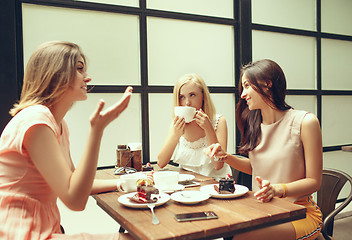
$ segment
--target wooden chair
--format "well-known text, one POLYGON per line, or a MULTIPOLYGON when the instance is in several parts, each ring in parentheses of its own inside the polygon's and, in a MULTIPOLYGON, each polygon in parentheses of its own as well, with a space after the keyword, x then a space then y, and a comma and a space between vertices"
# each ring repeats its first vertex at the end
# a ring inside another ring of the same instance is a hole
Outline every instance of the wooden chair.
POLYGON ((342 171, 334 169, 324 169, 323 172, 322 182, 320 190, 317 193, 317 203, 321 210, 323 215, 323 226, 321 232, 324 238, 321 236, 316 239, 324 239, 328 240, 332 239, 334 222, 334 217, 350 203, 352 199, 352 177, 342 171), (335 208, 337 199, 340 192, 343 187, 348 181, 350 183, 351 189, 350 193, 347 197, 339 206, 335 208))

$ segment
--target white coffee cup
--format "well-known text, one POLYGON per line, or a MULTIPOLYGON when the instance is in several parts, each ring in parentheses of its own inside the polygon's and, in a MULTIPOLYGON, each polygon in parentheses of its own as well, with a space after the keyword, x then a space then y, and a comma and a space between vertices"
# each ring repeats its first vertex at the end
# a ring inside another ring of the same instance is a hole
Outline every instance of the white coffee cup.
POLYGON ((155 184, 155 185, 159 190, 164 191, 170 190, 174 190, 178 187, 179 172, 173 171, 157 171, 159 172, 154 172, 153 177, 155 184))
POLYGON ((141 173, 133 173, 131 174, 121 175, 117 182, 117 189, 118 191, 127 192, 135 192, 137 191, 137 187, 136 184, 137 180, 146 178, 146 175, 141 173))
POLYGON ((193 120, 196 113, 196 108, 187 106, 177 106, 174 108, 174 112, 175 116, 182 116, 185 120, 186 123, 188 123, 192 121, 193 120))

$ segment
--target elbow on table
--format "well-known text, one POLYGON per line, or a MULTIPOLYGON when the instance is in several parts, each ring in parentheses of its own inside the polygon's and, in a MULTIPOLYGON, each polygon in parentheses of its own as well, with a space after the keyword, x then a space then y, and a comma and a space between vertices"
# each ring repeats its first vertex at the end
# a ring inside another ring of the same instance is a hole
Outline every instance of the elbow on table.
POLYGON ((158 159, 157 164, 160 168, 164 168, 168 163, 170 161, 166 161, 159 155, 158 154, 158 159))

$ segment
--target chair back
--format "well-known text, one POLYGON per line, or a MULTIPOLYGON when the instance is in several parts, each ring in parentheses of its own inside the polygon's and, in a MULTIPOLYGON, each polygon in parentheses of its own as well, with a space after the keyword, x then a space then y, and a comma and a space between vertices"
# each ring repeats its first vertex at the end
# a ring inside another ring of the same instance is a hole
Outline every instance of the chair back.
POLYGON ((324 169, 323 172, 321 188, 317 193, 317 203, 321 210, 323 215, 323 225, 322 232, 325 238, 329 239, 327 235, 332 236, 333 230, 334 217, 351 202, 352 198, 352 179, 349 175, 342 171, 334 169, 324 169), (347 181, 351 186, 351 190, 349 194, 345 200, 335 209, 337 199, 340 192, 347 181))

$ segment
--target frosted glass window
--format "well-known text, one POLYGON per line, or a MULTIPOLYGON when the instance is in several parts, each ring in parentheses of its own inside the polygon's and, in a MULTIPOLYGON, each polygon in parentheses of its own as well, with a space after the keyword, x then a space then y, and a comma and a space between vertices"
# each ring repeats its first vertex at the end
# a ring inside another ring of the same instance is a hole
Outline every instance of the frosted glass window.
POLYGON ((92 84, 121 85, 135 85, 140 84, 139 29, 138 17, 136 16, 104 12, 100 12, 65 8, 42 6, 38 5, 23 4, 23 33, 24 55, 25 64, 34 50, 38 45, 46 41, 61 40, 71 41, 80 45, 88 60, 88 73, 93 79, 92 84))
MULTIPOLYGON (((163 94, 149 94, 149 113, 150 135, 150 162, 157 162, 157 156, 160 150, 163 145, 167 135, 168 130, 172 121, 173 103, 173 94, 163 94)), ((223 114, 227 121, 228 133, 228 147, 227 149, 229 153, 235 153, 235 104, 234 95, 230 94, 211 94, 211 96, 217 111, 217 113, 223 114)))
POLYGON ((352 90, 352 83, 351 79, 352 73, 352 42, 346 41, 327 39, 322 39, 322 89, 327 90, 352 90))
POLYGON ((176 0, 178 1, 172 0, 147 0, 147 8, 154 9, 170 11, 186 13, 203 15, 229 18, 233 18, 233 0, 223 0, 219 1, 209 0, 176 0))
POLYGON ((284 71, 286 77, 288 89, 316 89, 316 42, 315 38, 287 34, 264 32, 266 31, 253 31, 252 37, 253 61, 263 59, 270 59, 278 63, 284 71))
POLYGON ((308 30, 316 30, 316 0, 297 0, 293 1, 285 0, 252 0, 252 22, 255 23, 269 25, 292 28, 308 30))
MULTIPOLYGON (((140 94, 134 93, 126 110, 105 129, 101 144, 99 157, 98 166, 111 166, 116 164, 116 146, 119 144, 125 144, 138 142, 142 142, 141 119, 140 94)), ((89 93, 87 101, 76 102, 67 114, 65 118, 68 124, 70 131, 70 146, 72 159, 76 166, 81 159, 86 143, 90 124, 89 123, 89 119, 91 115, 96 109, 98 101, 101 99, 105 99, 105 109, 118 101, 122 97, 122 93, 89 93)))
POLYGON ((225 118, 227 123, 228 133, 227 153, 234 154, 236 153, 236 135, 235 130, 236 132, 235 111, 235 95, 233 94, 228 94, 212 93, 211 97, 214 103, 216 110, 217 114, 222 114, 225 118))
POLYGON ((287 95, 286 98, 286 102, 295 109, 300 110, 302 110, 313 113, 313 114, 317 115, 317 100, 316 96, 296 95, 287 95))
POLYGON ((323 146, 331 146, 342 145, 351 143, 352 130, 351 126, 352 112, 352 96, 323 96, 322 100, 322 126, 323 142, 323 146))
POLYGON ((89 2, 105 4, 118 5, 126 6, 137 7, 139 6, 139 0, 74 0, 76 1, 89 2))
POLYGON ((341 34, 348 35, 352 35, 352 29, 351 25, 352 19, 352 0, 333 0, 335 1, 327 0, 321 0, 321 28, 322 32, 341 34))
POLYGON ((168 131, 170 125, 172 120, 173 104, 173 94, 162 93, 164 94, 149 94, 149 116, 150 152, 150 162, 157 162, 157 156, 163 145, 167 135, 168 131))
POLYGON ((148 39, 148 61, 149 85, 173 85, 179 77, 187 73, 196 73, 203 77, 209 86, 234 86, 234 31, 232 26, 176 20, 164 19, 152 17, 148 17, 147 21, 148 39))

